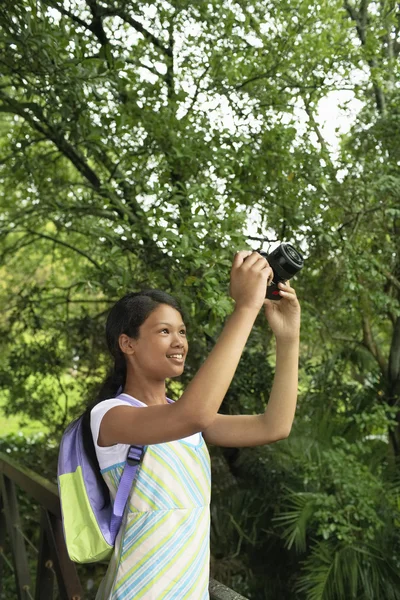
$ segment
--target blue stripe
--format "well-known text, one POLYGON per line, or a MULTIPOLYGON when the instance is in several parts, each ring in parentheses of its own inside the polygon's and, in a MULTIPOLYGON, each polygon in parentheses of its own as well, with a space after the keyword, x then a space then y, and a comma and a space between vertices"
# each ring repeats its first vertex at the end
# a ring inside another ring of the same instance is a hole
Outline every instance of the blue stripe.
POLYGON ((126 462, 126 461, 118 463, 117 463, 113 465, 106 468, 100 470, 101 475, 102 474, 107 472, 113 469, 120 467, 124 467, 126 462))
POLYGON ((171 453, 167 454, 164 450, 160 448, 159 451, 160 456, 176 471, 178 471, 179 478, 182 479, 183 483, 187 485, 191 493, 193 502, 198 506, 204 506, 204 498, 201 492, 194 482, 192 478, 187 472, 181 462, 176 460, 176 457, 171 453))
MULTIPOLYGON (((147 558, 143 564, 137 569, 129 570, 129 578, 122 587, 124 593, 134 591, 135 594, 140 592, 158 572, 168 564, 168 560, 163 565, 163 561, 169 558, 173 553, 173 547, 176 543, 176 535, 183 531, 185 540, 191 532, 194 526, 193 521, 189 518, 182 522, 176 534, 160 549, 155 554, 151 548, 147 553, 147 558)), ((153 543, 156 545, 159 543, 159 539, 155 539, 153 543)), ((128 598, 132 598, 131 593, 128 598)))
POLYGON ((182 598, 184 594, 191 585, 193 585, 193 580, 198 578, 198 577, 202 571, 201 567, 203 565, 208 568, 208 564, 204 563, 207 556, 209 544, 209 527, 208 531, 205 535, 201 547, 197 556, 185 573, 184 578, 178 583, 182 583, 178 589, 176 586, 162 599, 165 600, 177 598, 182 598))
POLYGON ((201 574, 203 574, 203 569, 207 569, 207 575, 208 573, 208 564, 205 562, 208 557, 208 552, 209 544, 208 533, 206 533, 204 537, 202 545, 198 555, 196 559, 191 566, 185 573, 185 575, 181 582, 182 583, 181 588, 177 589, 175 588, 174 592, 178 598, 183 598, 193 585, 194 582, 197 582, 201 574))
POLYGON ((140 530, 140 536, 144 535, 155 525, 164 518, 166 511, 159 511, 152 513, 153 512, 142 513, 141 518, 136 520, 134 524, 130 525, 128 521, 127 527, 130 535, 125 535, 123 543, 123 554, 128 553, 133 545, 137 540, 140 530))
MULTIPOLYGON (((149 583, 160 570, 164 570, 168 565, 173 564, 175 555, 174 548, 177 542, 176 537, 179 533, 179 545, 184 545, 195 533, 196 525, 192 519, 187 519, 180 527, 178 531, 171 540, 158 551, 158 554, 152 555, 140 569, 137 573, 139 577, 135 577, 135 582, 139 586, 134 588, 135 594, 139 594, 149 583)), ((132 592, 132 585, 128 590, 132 592)))
POLYGON ((203 466, 206 476, 208 480, 211 480, 211 471, 210 458, 207 450, 207 453, 203 452, 199 453, 199 459, 201 463, 203 466))
POLYGON ((206 447, 205 451, 199 453, 199 457, 202 463, 206 466, 206 470, 209 471, 210 471, 210 456, 207 448, 206 447))
MULTIPOLYGON (((165 450, 159 449, 158 455, 158 459, 160 459, 170 467, 176 476, 176 482, 177 486, 184 487, 184 483, 187 486, 192 502, 198 504, 199 493, 196 487, 193 487, 191 478, 183 468, 181 462, 176 462, 174 455, 169 452, 165 452, 165 450)), ((202 501, 203 499, 201 496, 200 498, 202 501)), ((199 505, 203 506, 203 503, 199 505)))
MULTIPOLYGON (((130 572, 130 577, 126 583, 132 582, 129 588, 123 587, 124 593, 129 591, 129 598, 133 597, 132 593, 139 594, 143 589, 159 571, 164 569, 174 558, 173 548, 177 541, 176 536, 179 536, 179 544, 184 545, 189 538, 193 535, 197 524, 196 519, 192 518, 187 518, 180 526, 178 530, 172 538, 154 554, 152 554, 138 570, 130 572)), ((189 512, 189 516, 192 517, 190 509, 189 512)))
POLYGON ((189 442, 184 439, 176 440, 177 441, 181 443, 195 448, 199 448, 204 444, 204 440, 200 433, 200 438, 199 442, 195 443, 189 442))
POLYGON ((205 471, 206 476, 210 477, 210 460, 208 452, 208 450, 204 451, 206 452, 196 452, 196 457, 197 459, 203 467, 204 473, 205 471))
MULTIPOLYGON (((176 507, 174 504, 171 508, 171 502, 170 498, 164 489, 159 486, 156 481, 155 483, 143 469, 142 472, 142 476, 137 483, 137 488, 143 492, 147 497, 147 495, 151 497, 151 491, 154 497, 152 500, 157 499, 158 502, 156 502, 158 509, 168 509, 176 507)), ((148 510, 155 510, 151 506, 148 510)))

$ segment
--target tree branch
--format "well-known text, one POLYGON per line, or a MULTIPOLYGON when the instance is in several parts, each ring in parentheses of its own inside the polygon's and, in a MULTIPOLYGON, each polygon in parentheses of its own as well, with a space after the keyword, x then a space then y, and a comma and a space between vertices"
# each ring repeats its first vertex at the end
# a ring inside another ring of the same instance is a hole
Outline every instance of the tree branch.
POLYGON ((199 77, 196 82, 196 88, 195 93, 192 99, 192 101, 184 117, 184 118, 188 118, 187 117, 192 110, 194 105, 195 105, 198 95, 200 91, 200 82, 202 81, 209 70, 211 66, 210 63, 199 77))
MULTIPOLYGON (((46 136, 46 138, 53 142, 62 154, 71 161, 76 168, 91 184, 95 191, 112 203, 122 219, 126 216, 131 223, 137 222, 138 218, 123 202, 114 191, 105 184, 102 184, 95 172, 91 169, 77 150, 63 137, 62 132, 58 130, 46 120, 41 106, 33 102, 21 104, 0 90, 0 100, 3 100, 10 108, 9 112, 17 114, 23 118, 36 130, 46 136)), ((122 187, 126 187, 123 182, 122 187)), ((104 152, 102 156, 106 156, 104 152)))
POLYGON ((42 107, 36 103, 32 102, 26 103, 20 103, 0 90, 0 98, 9 108, 9 112, 19 115, 29 123, 35 130, 40 132, 48 139, 54 143, 57 147, 74 165, 77 169, 92 185, 98 192, 102 186, 100 180, 94 172, 86 163, 84 159, 79 153, 62 135, 60 131, 58 131, 49 123, 44 115, 42 107))
MULTIPOLYGON (((350 17, 356 24, 356 31, 363 47, 366 45, 367 28, 368 20, 368 7, 371 0, 361 0, 360 10, 358 11, 352 6, 348 0, 344 0, 344 6, 350 17)), ((386 110, 386 102, 384 94, 381 87, 374 80, 374 76, 371 77, 378 111, 381 114, 385 114, 386 110)), ((377 62, 375 58, 371 58, 366 61, 372 71, 372 70, 377 68, 377 62)))
POLYGON ((92 13, 92 19, 91 23, 88 23, 67 9, 55 0, 43 0, 46 4, 46 5, 56 9, 63 15, 69 18, 78 25, 94 34, 104 50, 104 54, 103 58, 106 60, 108 67, 112 67, 112 56, 110 50, 111 44, 105 32, 101 16, 101 11, 95 1, 91 0, 86 0, 92 13))
POLYGON ((389 207, 385 206, 380 206, 376 207, 373 207, 369 209, 363 210, 356 213, 348 220, 341 224, 335 231, 339 232, 345 227, 349 225, 355 220, 359 219, 359 218, 364 216, 369 213, 376 212, 381 210, 385 210, 389 207))
POLYGON ((156 48, 161 51, 167 56, 171 58, 173 57, 172 51, 170 47, 165 47, 161 41, 153 34, 149 31, 138 21, 125 12, 122 8, 105 8, 101 10, 101 16, 118 16, 122 20, 130 25, 137 31, 142 34, 144 38, 151 42, 156 48))
POLYGON ((363 334, 363 344, 371 353, 377 362, 385 378, 387 378, 388 372, 388 365, 374 339, 371 324, 368 316, 369 312, 369 299, 366 291, 362 291, 360 297, 363 334))
POLYGON ((316 121, 313 113, 310 107, 311 98, 308 102, 305 102, 305 110, 309 118, 309 121, 312 128, 316 135, 321 147, 321 152, 328 163, 331 172, 336 179, 337 170, 332 162, 331 156, 325 140, 318 125, 316 121))
MULTIPOLYGON (((53 237, 47 234, 40 233, 26 228, 26 232, 43 239, 46 239, 55 243, 63 246, 79 254, 84 257, 94 265, 97 269, 101 270, 100 264, 96 262, 93 258, 82 250, 62 240, 53 237)), ((17 233, 19 231, 13 231, 13 233, 17 233)))
POLYGON ((63 15, 69 17, 73 21, 85 29, 92 31, 91 24, 83 20, 67 9, 55 0, 42 0, 46 5, 56 9, 63 15))

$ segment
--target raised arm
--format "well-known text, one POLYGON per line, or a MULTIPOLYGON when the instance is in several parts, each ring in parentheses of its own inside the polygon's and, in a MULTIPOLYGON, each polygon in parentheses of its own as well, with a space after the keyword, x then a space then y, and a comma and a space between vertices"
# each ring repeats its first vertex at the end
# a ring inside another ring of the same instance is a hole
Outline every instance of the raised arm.
POLYGON ((203 433, 205 440, 215 445, 233 447, 254 446, 266 444, 283 439, 289 435, 295 415, 298 389, 298 370, 300 331, 300 320, 301 310, 294 288, 288 282, 279 285, 282 298, 280 302, 265 300, 265 315, 275 335, 276 341, 276 364, 274 381, 265 413, 260 415, 217 415, 213 423, 203 433))
POLYGON ((235 307, 213 349, 179 400, 172 405, 152 406, 144 408, 117 406, 109 410, 102 419, 98 443, 103 446, 109 446, 118 443, 146 445, 176 440, 206 429, 214 420, 235 373, 237 366, 259 310, 264 303, 267 281, 271 274, 271 269, 265 259, 259 253, 242 251, 236 254, 231 271, 230 294, 235 301, 235 307))
POLYGON ((288 437, 291 429, 295 414, 298 390, 298 374, 299 338, 291 341, 281 342, 277 339, 275 376, 266 409, 263 414, 251 415, 228 415, 218 414, 212 424, 203 433, 206 442, 219 446, 230 447, 249 447, 269 444, 288 437))

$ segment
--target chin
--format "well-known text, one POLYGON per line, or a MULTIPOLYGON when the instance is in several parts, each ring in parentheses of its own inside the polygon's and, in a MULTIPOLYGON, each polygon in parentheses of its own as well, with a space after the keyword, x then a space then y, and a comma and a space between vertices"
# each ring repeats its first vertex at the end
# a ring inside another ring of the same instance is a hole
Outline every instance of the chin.
POLYGON ((180 366, 182 367, 178 367, 172 372, 171 373, 170 377, 176 377, 180 375, 184 370, 184 365, 180 366))

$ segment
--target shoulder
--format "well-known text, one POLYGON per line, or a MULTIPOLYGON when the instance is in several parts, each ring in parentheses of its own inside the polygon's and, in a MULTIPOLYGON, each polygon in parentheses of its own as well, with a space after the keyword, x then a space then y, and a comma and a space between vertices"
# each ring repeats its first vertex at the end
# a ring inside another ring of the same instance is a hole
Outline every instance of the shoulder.
POLYGON ((115 406, 121 405, 128 406, 133 406, 129 402, 119 398, 112 398, 101 401, 97 404, 94 407, 91 411, 91 417, 95 416, 99 414, 104 414, 111 408, 115 406))
POLYGON ((112 408, 116 406, 132 406, 132 404, 127 401, 117 398, 112 398, 101 401, 96 405, 92 409, 90 413, 90 422, 92 430, 97 436, 101 421, 105 414, 112 408))
POLYGON ((116 406, 132 406, 132 404, 127 401, 117 398, 102 400, 96 405, 93 408, 90 413, 90 427, 92 434, 93 440, 98 461, 101 469, 108 467, 115 462, 122 462, 126 459, 126 455, 129 445, 116 444, 116 445, 108 447, 103 447, 98 445, 98 440, 101 422, 105 414, 112 408, 116 406), (112 460, 111 461, 106 457, 111 456, 112 460))

